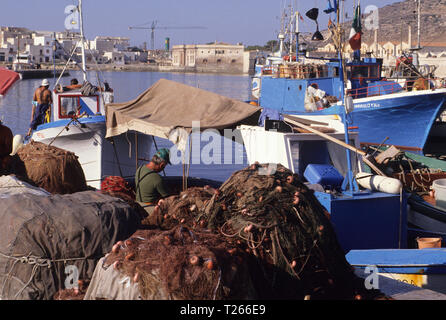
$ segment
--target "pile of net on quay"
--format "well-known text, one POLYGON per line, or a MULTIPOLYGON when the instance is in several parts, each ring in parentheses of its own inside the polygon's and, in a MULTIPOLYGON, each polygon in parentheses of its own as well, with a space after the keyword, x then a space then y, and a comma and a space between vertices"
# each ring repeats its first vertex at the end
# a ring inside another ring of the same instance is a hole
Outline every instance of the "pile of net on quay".
POLYGON ((87 282, 91 279, 97 263, 113 246, 117 241, 127 239, 138 229, 143 216, 125 201, 96 191, 86 191, 63 195, 39 194, 33 189, 31 193, 25 190, 20 193, 1 197, 0 216, 0 283, 0 300, 18 300, 52 299, 61 291, 78 286, 78 282, 87 282))
POLYGON ((76 155, 72 152, 53 146, 31 140, 29 143, 20 147, 15 155, 10 158, 8 166, 7 174, 14 174, 21 180, 44 189, 53 194, 68 194, 88 190, 83 170, 76 155))
POLYGON ((35 142, 31 142, 19 149, 17 154, 8 161, 7 175, 0 175, 0 300, 71 299, 81 299, 92 276, 98 261, 108 252, 117 241, 127 239, 138 229, 145 214, 143 209, 116 196, 111 196, 110 192, 82 191, 87 189, 84 174, 76 156, 72 153, 65 150, 35 142))
POLYGON ((255 164, 247 168, 236 172, 217 190, 210 187, 188 189, 179 195, 167 198, 155 211, 153 215, 143 221, 147 226, 147 230, 139 230, 127 240, 117 242, 109 253, 99 262, 84 299, 319 299, 372 299, 385 298, 378 290, 365 290, 363 279, 357 277, 345 258, 329 220, 329 216, 310 190, 291 171, 279 165, 276 170, 268 171, 269 166, 255 164))

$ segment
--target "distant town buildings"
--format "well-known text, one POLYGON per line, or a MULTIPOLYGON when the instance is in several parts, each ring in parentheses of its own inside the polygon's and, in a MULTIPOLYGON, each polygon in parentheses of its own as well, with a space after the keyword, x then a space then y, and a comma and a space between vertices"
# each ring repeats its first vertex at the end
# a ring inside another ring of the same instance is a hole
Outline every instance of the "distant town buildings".
MULTIPOLYGON (((33 31, 26 28, 8 27, 0 27, 0 63, 13 63, 16 59, 20 57, 27 60, 31 63, 38 64, 53 63, 54 59, 57 61, 67 61, 71 56, 71 60, 81 62, 81 43, 79 40, 79 33, 67 32, 37 31, 33 31)), ((147 62, 148 53, 141 49, 135 48, 130 48, 129 38, 117 37, 103 37, 99 36, 92 40, 86 40, 86 55, 87 63, 113 63, 119 65, 136 62, 147 62)))
MULTIPOLYGON (((92 40, 86 40, 85 48, 86 64, 109 64, 122 69, 123 65, 140 63, 183 71, 238 73, 247 73, 254 70, 256 52, 245 51, 243 44, 232 44, 217 42, 206 44, 189 44, 173 46, 171 50, 167 45, 165 50, 148 50, 130 46, 130 38, 97 36, 92 40)), ((81 62, 82 46, 79 33, 71 32, 34 31, 26 28, 10 27, 0 27, 0 64, 26 63, 35 66, 55 63, 64 65, 69 59, 74 62, 81 62)))

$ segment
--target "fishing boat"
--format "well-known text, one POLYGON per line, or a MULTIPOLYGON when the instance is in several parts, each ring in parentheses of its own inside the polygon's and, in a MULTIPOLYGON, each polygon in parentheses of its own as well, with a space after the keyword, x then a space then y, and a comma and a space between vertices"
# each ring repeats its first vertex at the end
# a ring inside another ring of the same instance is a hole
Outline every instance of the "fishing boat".
MULTIPOLYGON (((408 222, 408 238, 409 246, 416 248, 417 244, 416 239, 420 237, 439 237, 446 241, 446 207, 443 202, 443 198, 440 182, 446 180, 446 162, 442 160, 424 156, 410 152, 400 150, 392 146, 384 146, 376 150, 380 153, 376 156, 377 164, 388 175, 401 181, 405 190, 409 193, 407 218, 408 222), (440 189, 436 195, 435 193, 436 187, 440 189)), ((364 171, 371 172, 371 169, 366 166, 364 171)))
MULTIPOLYGON (((106 103, 113 102, 114 93, 105 83, 101 86, 93 86, 88 82, 85 65, 85 52, 82 50, 83 62, 81 67, 84 77, 84 85, 78 89, 70 90, 64 90, 62 86, 56 83, 52 92, 53 103, 49 122, 39 125, 32 133, 31 139, 35 141, 58 147, 75 153, 83 169, 87 183, 91 187, 99 189, 102 179, 106 176, 133 176, 138 166, 138 161, 142 159, 148 159, 153 137, 130 131, 110 139, 105 139, 106 129, 105 107, 106 103)), ((82 49, 84 48, 84 36, 82 24, 82 0, 79 1, 78 9, 81 23, 81 31, 82 49)))
MULTIPOLYGON (((436 120, 446 108, 446 88, 436 88, 426 79, 419 80, 426 85, 417 89, 401 85, 396 81, 390 81, 382 76, 382 59, 367 57, 361 57, 360 52, 355 52, 352 59, 345 62, 342 69, 346 72, 340 73, 340 58, 329 58, 309 57, 307 53, 299 49, 299 41, 295 48, 289 47, 293 52, 279 52, 278 56, 283 60, 278 62, 276 58, 265 65, 257 65, 257 72, 253 79, 253 95, 259 106, 288 114, 303 115, 337 115, 352 128, 359 128, 359 139, 363 145, 380 145, 387 137, 388 143, 403 149, 425 155, 427 149, 432 153, 440 150, 433 150, 434 145, 430 144, 431 130, 436 120), (345 79, 348 96, 352 98, 352 111, 346 120, 343 116, 343 110, 346 106, 341 96, 341 83, 345 79)), ((291 35, 299 36, 297 15, 292 15, 296 29, 291 35)), ((283 41, 284 36, 278 38, 283 41)))

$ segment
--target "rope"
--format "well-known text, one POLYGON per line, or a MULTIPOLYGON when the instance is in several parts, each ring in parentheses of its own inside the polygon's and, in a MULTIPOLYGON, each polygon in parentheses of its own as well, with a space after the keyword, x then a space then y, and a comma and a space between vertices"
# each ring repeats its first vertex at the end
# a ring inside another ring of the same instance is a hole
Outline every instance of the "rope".
POLYGON ((122 178, 123 175, 120 164, 118 156, 116 149, 115 143, 113 137, 111 140, 112 147, 113 145, 114 154, 116 158, 118 165, 119 171, 122 178))

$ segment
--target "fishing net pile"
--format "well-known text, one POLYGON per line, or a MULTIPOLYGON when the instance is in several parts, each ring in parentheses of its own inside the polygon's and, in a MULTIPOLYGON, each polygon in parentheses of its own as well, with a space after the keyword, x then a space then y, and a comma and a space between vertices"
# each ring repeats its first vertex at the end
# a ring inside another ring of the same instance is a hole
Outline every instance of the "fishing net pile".
POLYGON ((436 168, 434 163, 431 167, 421 162, 419 162, 409 157, 405 152, 400 150, 394 146, 391 147, 381 152, 376 158, 378 167, 389 176, 391 176, 401 181, 405 190, 409 192, 414 192, 422 194, 428 194, 434 180, 445 178, 445 174, 442 168, 436 168))
POLYGON ((42 188, 53 194, 68 194, 87 190, 87 186, 84 173, 76 155, 73 153, 53 146, 49 146, 39 142, 32 141, 20 148, 13 160, 13 173, 25 181, 42 188))
POLYGON ((201 187, 192 187, 182 192, 177 196, 173 196, 168 198, 158 207, 154 211, 150 216, 145 218, 142 222, 142 224, 166 230, 170 229, 180 224, 187 225, 193 228, 205 226, 205 222, 200 220, 196 220, 196 216, 205 209, 205 206, 216 192, 216 189, 208 185, 201 187))
POLYGON ((179 195, 166 199, 155 211, 151 221, 145 221, 149 226, 159 228, 143 234, 137 234, 127 241, 116 243, 106 261, 138 284, 143 297, 149 299, 233 299, 247 299, 253 297, 260 299, 362 299, 376 298, 381 295, 378 291, 365 289, 363 279, 356 276, 346 260, 329 220, 329 216, 310 190, 291 171, 280 165, 274 170, 268 170, 269 166, 255 164, 243 170, 237 171, 217 190, 210 187, 188 189, 179 195), (232 275, 237 274, 237 281, 230 281, 232 275))
POLYGON ((142 217, 124 201, 95 191, 86 191, 73 194, 44 196, 31 194, 17 194, 1 199, 0 214, 0 283, 0 300, 52 299, 59 290, 69 289, 76 279, 89 280, 92 276, 97 263, 112 247, 117 241, 127 239, 138 229, 142 217), (76 267, 77 273, 71 272, 66 273, 67 267, 76 267))
POLYGON ((140 292, 143 299, 151 300, 168 299, 182 300, 227 299, 253 299, 257 298, 249 273, 250 273, 247 254, 229 242, 218 234, 203 230, 200 231, 181 226, 177 226, 169 230, 164 231, 154 230, 140 230, 127 240, 118 242, 113 246, 112 251, 105 260, 105 266, 113 267, 130 277, 131 281, 139 284, 140 292))
POLYGON ((53 299, 56 300, 83 300, 85 296, 89 284, 89 280, 78 280, 78 283, 77 288, 65 289, 60 290, 54 295, 53 299))
POLYGON ((135 194, 134 190, 130 187, 129 183, 123 178, 119 176, 108 176, 103 179, 101 183, 101 187, 100 189, 102 193, 121 198, 132 204, 135 200, 135 194))

